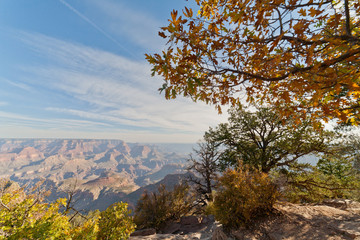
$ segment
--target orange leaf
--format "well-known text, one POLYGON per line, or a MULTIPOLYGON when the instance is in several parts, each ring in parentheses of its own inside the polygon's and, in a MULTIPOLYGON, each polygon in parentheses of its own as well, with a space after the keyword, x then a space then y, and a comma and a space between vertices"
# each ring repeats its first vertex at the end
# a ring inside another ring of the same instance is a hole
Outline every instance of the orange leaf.
POLYGON ((305 9, 301 9, 297 12, 299 12, 301 16, 306 16, 306 10, 305 9))

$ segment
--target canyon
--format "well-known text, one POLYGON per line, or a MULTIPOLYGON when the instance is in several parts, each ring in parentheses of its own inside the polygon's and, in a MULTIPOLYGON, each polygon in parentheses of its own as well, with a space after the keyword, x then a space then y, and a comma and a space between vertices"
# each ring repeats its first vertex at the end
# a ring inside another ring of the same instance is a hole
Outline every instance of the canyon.
POLYGON ((60 197, 66 197, 73 194, 75 207, 79 209, 90 210, 97 209, 104 210, 108 206, 117 201, 127 201, 132 209, 144 190, 149 188, 154 190, 159 183, 171 186, 185 178, 185 170, 187 154, 191 151, 192 144, 151 144, 129 143, 119 140, 75 139, 0 139, 0 178, 5 178, 23 185, 31 186, 38 182, 43 182, 43 186, 51 192, 48 200, 53 200, 60 197), (169 173, 174 175, 165 178, 169 173))

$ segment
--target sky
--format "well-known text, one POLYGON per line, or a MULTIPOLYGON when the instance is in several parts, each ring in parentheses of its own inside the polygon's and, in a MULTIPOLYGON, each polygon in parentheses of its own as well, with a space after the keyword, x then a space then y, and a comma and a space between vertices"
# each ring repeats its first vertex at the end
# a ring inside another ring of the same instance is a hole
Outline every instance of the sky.
POLYGON ((120 139, 130 142, 167 143, 194 143, 201 139, 205 131, 221 122, 226 122, 227 114, 219 115, 214 107, 200 102, 194 103, 189 99, 181 97, 174 100, 166 100, 163 94, 159 94, 158 89, 162 84, 161 77, 151 77, 151 67, 145 60, 145 53, 157 53, 166 47, 166 42, 156 34, 162 26, 166 26, 172 9, 181 10, 184 6, 195 7, 193 0, 28 0, 0 0, 0 138, 79 138, 102 139, 120 139))

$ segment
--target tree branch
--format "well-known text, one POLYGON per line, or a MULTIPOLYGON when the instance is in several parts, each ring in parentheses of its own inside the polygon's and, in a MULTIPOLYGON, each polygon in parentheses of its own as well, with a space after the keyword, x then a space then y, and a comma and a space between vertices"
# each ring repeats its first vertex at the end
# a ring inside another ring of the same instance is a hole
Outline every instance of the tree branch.
POLYGON ((9 211, 10 211, 10 209, 7 205, 3 203, 1 199, 0 200, 0 205, 9 211))
POLYGON ((344 0, 345 16, 346 20, 345 21, 345 26, 346 34, 347 36, 351 36, 352 35, 351 32, 350 21, 350 17, 349 4, 348 0, 344 0))

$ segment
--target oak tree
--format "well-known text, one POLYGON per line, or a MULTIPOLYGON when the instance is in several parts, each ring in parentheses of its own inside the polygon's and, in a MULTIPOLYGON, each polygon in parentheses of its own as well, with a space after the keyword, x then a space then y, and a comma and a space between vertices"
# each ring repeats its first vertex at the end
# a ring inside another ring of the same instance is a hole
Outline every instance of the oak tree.
POLYGON ((147 60, 153 67, 152 72, 163 77, 164 83, 160 90, 164 91, 167 99, 175 98, 179 95, 190 96, 194 101, 199 100, 214 104, 221 112, 221 105, 227 104, 236 105, 241 103, 242 95, 248 103, 272 104, 280 107, 282 116, 287 117, 291 115, 305 117, 309 112, 316 119, 328 120, 334 118, 344 122, 356 123, 360 116, 360 60, 360 2, 356 0, 194 0, 200 9, 196 14, 192 8, 185 8, 181 14, 177 11, 172 11, 168 26, 162 27, 159 35, 169 41, 166 49, 160 53, 146 55, 147 60))

